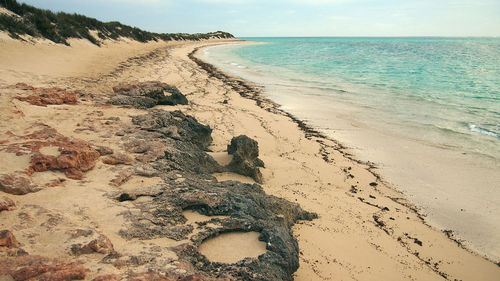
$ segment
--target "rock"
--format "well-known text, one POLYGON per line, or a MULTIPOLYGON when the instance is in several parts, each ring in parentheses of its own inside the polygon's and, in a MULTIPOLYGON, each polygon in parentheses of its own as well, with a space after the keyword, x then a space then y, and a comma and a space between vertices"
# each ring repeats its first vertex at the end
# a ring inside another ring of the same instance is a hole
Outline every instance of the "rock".
POLYGON ((8 211, 14 209, 15 207, 16 206, 14 201, 7 197, 4 196, 0 198, 0 212, 3 211, 8 211))
POLYGON ((136 157, 136 161, 137 160, 144 163, 153 161, 160 157, 164 155, 164 151, 165 149, 164 145, 160 142, 152 141, 147 141, 143 139, 134 139, 124 145, 126 152, 134 153, 143 154, 136 157))
POLYGON ((174 139, 179 140, 182 138, 178 132, 178 128, 175 126, 168 126, 165 131, 166 135, 174 139))
POLYGON ((113 274, 109 274, 107 275, 103 275, 95 277, 92 281, 119 281, 123 279, 123 278, 117 275, 113 274))
POLYGON ((126 83, 121 83, 113 87, 112 88, 113 92, 116 93, 124 92, 128 92, 132 90, 137 88, 137 85, 134 85, 126 83))
POLYGON ((178 280, 179 281, 230 281, 230 279, 228 278, 214 278, 202 275, 196 274, 197 275, 193 275, 187 276, 178 280))
POLYGON ((149 164, 143 164, 145 165, 138 166, 134 169, 134 173, 137 175, 145 177, 153 177, 158 175, 158 171, 155 169, 149 164))
POLYGON ((160 273, 150 272, 144 272, 146 273, 135 274, 128 280, 131 281, 173 281, 177 279, 175 279, 169 278, 163 275, 158 274, 160 273))
POLYGON ((212 141, 211 135, 212 129, 208 126, 200 124, 194 117, 185 115, 180 111, 175 111, 171 112, 160 110, 154 110, 145 115, 134 116, 131 121, 141 129, 147 131, 153 131, 161 133, 165 136, 170 137, 174 135, 175 129, 170 127, 176 126, 178 135, 176 138, 195 144, 204 150, 209 146, 212 141))
MULTIPOLYGON (((146 114, 132 117, 132 121, 137 130, 122 137, 123 143, 129 143, 132 150, 146 154, 147 142, 159 142, 165 147, 163 155, 143 166, 134 170, 136 174, 145 170, 148 174, 161 176, 165 183, 152 186, 140 187, 131 192, 109 195, 117 201, 129 201, 137 211, 124 213, 126 225, 118 232, 123 238, 145 240, 160 238, 170 238, 178 241, 190 238, 190 243, 173 249, 179 258, 178 263, 188 265, 182 268, 175 265, 170 278, 191 280, 210 280, 214 278, 228 277, 232 280, 291 280, 299 264, 299 250, 297 242, 291 231, 291 227, 299 220, 312 220, 318 216, 303 210, 296 204, 283 199, 265 194, 261 186, 257 184, 252 185, 234 181, 219 182, 212 176, 213 172, 226 170, 205 152, 211 141, 211 129, 197 122, 197 120, 178 111, 170 112, 159 110, 152 110, 146 114), (259 239, 268 244, 268 251, 257 259, 246 259, 235 264, 211 263, 196 248, 204 241, 222 233, 255 231, 261 233, 259 239), (224 217, 188 225, 182 212, 187 209, 193 210, 207 216, 224 216, 224 217), (177 127, 180 138, 173 138, 168 128, 172 126, 177 127), (150 196, 153 200, 135 200, 142 196, 150 196)), ((264 165, 258 158, 258 144, 244 135, 235 139, 228 149, 239 161, 235 165, 251 171, 253 176, 257 176, 258 168, 264 165)), ((147 262, 149 267, 153 269, 166 267, 151 256, 139 256, 128 262, 117 260, 109 263, 122 266, 147 262)))
POLYGON ((133 85, 121 84, 113 88, 114 94, 110 98, 109 103, 115 105, 129 105, 138 108, 150 108, 156 105, 175 105, 180 104, 184 105, 188 104, 187 98, 174 86, 155 81, 144 82, 133 85))
POLYGON ((99 152, 92 148, 88 142, 78 140, 75 140, 64 143, 60 143, 59 145, 60 156, 44 155, 38 152, 32 156, 30 168, 29 167, 30 172, 41 172, 51 170, 62 170, 68 178, 75 179, 83 179, 83 173, 91 169, 95 166, 96 161, 100 156, 99 152))
POLYGON ((14 236, 11 231, 7 230, 3 230, 1 231, 0 232, 0 249, 4 247, 7 248, 15 248, 19 247, 19 244, 14 236))
POLYGON ((43 106, 52 105, 68 104, 72 105, 77 104, 77 92, 73 91, 67 91, 63 89, 57 88, 34 88, 29 86, 27 87, 22 87, 22 89, 29 90, 33 92, 33 94, 29 96, 25 97, 17 97, 19 100, 28 102, 33 105, 43 106))
POLYGON ((81 280, 85 279, 86 273, 86 269, 81 264, 75 263, 67 263, 45 257, 33 255, 25 255, 23 256, 0 258, 0 276, 10 276, 15 280, 27 280, 32 281, 36 280, 47 281, 56 281, 81 280))
POLYGON ((233 138, 227 148, 227 153, 233 155, 232 161, 226 166, 230 171, 238 173, 243 175, 252 177, 257 183, 262 183, 262 175, 258 167, 264 167, 263 161, 258 158, 259 154, 258 143, 254 140, 244 135, 241 135, 233 138))
POLYGON ((103 254, 109 254, 114 252, 114 248, 113 245, 110 240, 106 236, 102 235, 101 234, 98 238, 90 242, 87 246, 95 252, 103 254))
POLYGON ((103 146, 99 146, 95 147, 95 150, 98 151, 101 156, 103 156, 113 154, 113 150, 111 148, 103 146))
POLYGON ((75 255, 89 254, 94 253, 98 253, 107 255, 113 253, 115 253, 113 245, 109 239, 105 236, 101 234, 99 237, 93 240, 87 244, 86 245, 76 244, 72 245, 71 252, 75 255))
POLYGON ((23 195, 29 193, 36 192, 41 189, 35 185, 27 178, 23 176, 19 176, 14 174, 2 174, 0 177, 0 191, 15 195, 23 195))
POLYGON ((16 280, 28 280, 51 281, 83 280, 86 275, 86 270, 84 266, 80 264, 76 263, 61 263, 57 264, 40 264, 32 266, 27 266, 9 274, 16 280))
POLYGON ((116 165, 121 164, 130 165, 133 163, 133 159, 129 156, 123 153, 116 152, 102 159, 102 161, 103 163, 111 165, 116 165))
POLYGON ((115 178, 110 181, 111 185, 115 186, 116 187, 120 186, 124 183, 128 181, 132 175, 132 172, 128 170, 124 170, 126 171, 121 171, 115 178))
POLYGON ((134 153, 143 153, 147 152, 150 148, 150 143, 142 139, 136 139, 124 144, 125 149, 127 152, 134 153))

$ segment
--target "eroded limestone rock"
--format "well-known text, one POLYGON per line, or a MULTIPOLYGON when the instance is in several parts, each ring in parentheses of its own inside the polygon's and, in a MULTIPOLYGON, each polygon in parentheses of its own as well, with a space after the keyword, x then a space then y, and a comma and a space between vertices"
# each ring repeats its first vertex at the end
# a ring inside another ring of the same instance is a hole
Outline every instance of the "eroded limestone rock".
POLYGON ((227 148, 227 153, 233 155, 232 161, 227 166, 230 171, 243 175, 251 177, 258 183, 262 183, 262 175, 258 167, 264 167, 263 161, 258 158, 259 152, 258 143, 254 140, 245 135, 241 135, 233 138, 227 148))
MULTIPOLYGON (((298 268, 298 245, 290 230, 295 221, 315 219, 316 215, 303 210, 296 204, 283 199, 265 194, 261 186, 232 181, 218 182, 210 173, 225 170, 214 159, 205 152, 211 140, 211 129, 198 123, 194 118, 185 115, 178 111, 170 112, 155 110, 144 115, 133 117, 133 122, 140 131, 123 136, 124 142, 140 143, 133 140, 142 140, 161 143, 165 146, 164 155, 148 164, 148 169, 154 170, 166 182, 152 187, 145 187, 111 196, 118 201, 129 201, 140 211, 122 213, 128 222, 126 227, 120 231, 120 235, 127 239, 152 239, 165 237, 176 240, 190 239, 191 243, 174 248, 181 261, 188 264, 186 276, 200 274, 209 278, 224 277, 251 280, 291 280, 293 272, 298 268), (235 264, 224 264, 208 261, 196 248, 205 240, 227 232, 254 231, 260 233, 259 239, 267 244, 267 251, 257 259, 248 258, 235 264), (199 222, 195 225, 185 224, 187 220, 182 213, 186 209, 190 209, 207 216, 225 216, 212 219, 206 222, 199 222), (177 126, 180 139, 173 138, 165 131, 172 126, 177 126), (136 200, 143 196, 150 196, 152 200, 136 200)), ((263 164, 258 158, 258 144, 246 136, 236 138, 229 150, 239 159, 237 163, 245 162, 245 168, 253 171, 253 177, 263 164)))
POLYGON ((179 104, 184 105, 188 104, 187 98, 174 86, 156 81, 151 81, 149 82, 143 82, 136 84, 138 85, 123 84, 113 87, 114 94, 110 98, 109 103, 115 105, 129 105, 138 108, 150 108, 159 105, 175 105, 179 104))

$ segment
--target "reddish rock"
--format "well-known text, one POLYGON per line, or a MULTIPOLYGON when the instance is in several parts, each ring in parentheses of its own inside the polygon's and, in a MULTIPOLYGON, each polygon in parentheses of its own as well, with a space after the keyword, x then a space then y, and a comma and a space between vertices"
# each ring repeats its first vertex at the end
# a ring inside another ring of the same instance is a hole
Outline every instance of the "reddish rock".
POLYGON ((123 278, 117 275, 113 274, 109 274, 107 275, 102 275, 94 278, 92 281, 118 281, 123 279, 123 278))
POLYGON ((113 245, 109 239, 105 236, 101 234, 98 238, 93 240, 86 245, 76 244, 72 246, 71 250, 73 254, 78 255, 96 253, 106 254, 115 253, 113 245))
POLYGON ((25 177, 12 174, 2 174, 0 177, 0 191, 15 195, 23 195, 29 193, 36 192, 40 190, 40 188, 33 184, 29 179, 25 177))
POLYGON ((40 264, 31 266, 27 266, 17 270, 9 273, 16 281, 25 280, 29 281, 33 280, 42 281, 56 281, 79 280, 83 280, 86 275, 86 270, 84 266, 80 264, 76 263, 61 263, 59 264, 40 264))
POLYGON ((193 275, 187 276, 178 280, 179 281, 230 281, 230 279, 226 278, 214 278, 196 274, 197 275, 193 275))
MULTIPOLYGON (((27 135, 16 135, 10 132, 10 135, 19 140, 11 145, 8 145, 6 151, 17 155, 32 154, 31 164, 28 168, 27 173, 29 174, 51 170, 59 170, 65 173, 68 178, 77 179, 83 178, 83 173, 91 169, 95 166, 96 160, 100 157, 100 153, 96 150, 86 141, 71 139, 60 134, 54 129, 48 126, 41 124, 44 128, 27 135), (50 155, 45 155, 39 152, 43 147, 57 147, 60 153, 58 156, 50 155)), ((22 181, 26 184, 26 180, 18 179, 22 181)))
POLYGON ((15 208, 15 202, 9 198, 7 197, 1 197, 0 200, 0 212, 3 211, 8 211, 14 208, 15 208))
POLYGON ((34 87, 29 85, 25 83, 20 82, 13 86, 10 86, 10 88, 12 88, 22 90, 35 90, 35 88, 34 87))
POLYGON ((123 153, 115 153, 113 154, 108 156, 103 159, 103 163, 111 165, 115 165, 122 164, 130 165, 133 163, 133 159, 129 156, 123 153))
POLYGON ((120 186, 124 183, 128 181, 132 175, 132 172, 127 170, 119 173, 115 178, 110 181, 111 185, 116 186, 116 187, 120 186))
POLYGON ((51 155, 44 155, 38 152, 33 155, 31 161, 30 172, 41 172, 49 170, 62 170, 68 178, 77 179, 83 179, 83 173, 91 169, 95 166, 96 161, 101 155, 85 141, 71 141, 67 143, 61 143, 59 147, 60 155, 56 157, 51 155))
POLYGON ((92 241, 87 246, 95 252, 103 254, 109 254, 114 252, 114 248, 113 245, 110 240, 106 236, 102 235, 101 234, 98 238, 92 241))
POLYGON ((28 102, 33 105, 44 106, 51 105, 70 104, 72 105, 77 104, 77 92, 73 91, 67 91, 63 89, 59 88, 34 88, 25 84, 21 87, 17 87, 15 88, 26 90, 30 90, 33 94, 29 96, 25 97, 17 97, 19 100, 28 102))
POLYGON ((133 85, 126 83, 121 83, 113 87, 112 88, 114 93, 127 92, 137 88, 137 85, 133 85))
POLYGON ((0 248, 4 248, 2 247, 9 248, 15 248, 19 247, 19 244, 14 236, 11 231, 7 230, 4 230, 0 231, 0 248))
POLYGON ((174 281, 174 279, 172 279, 154 272, 147 272, 145 273, 135 274, 133 277, 129 278, 129 281, 174 281))

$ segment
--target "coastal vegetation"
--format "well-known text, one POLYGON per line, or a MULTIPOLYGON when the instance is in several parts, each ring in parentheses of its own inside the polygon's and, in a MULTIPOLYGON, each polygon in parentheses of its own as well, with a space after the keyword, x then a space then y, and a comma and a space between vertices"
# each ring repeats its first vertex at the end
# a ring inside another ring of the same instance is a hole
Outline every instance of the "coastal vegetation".
POLYGON ((97 19, 78 14, 70 14, 62 12, 55 13, 49 10, 40 9, 23 3, 19 3, 15 0, 1 0, 0 6, 9 11, 9 13, 0 13, 0 30, 7 31, 12 38, 21 39, 21 35, 28 35, 33 37, 44 38, 57 43, 69 45, 67 39, 72 38, 86 39, 94 44, 99 45, 100 40, 111 39, 115 40, 121 37, 129 38, 138 41, 143 42, 163 40, 165 41, 176 40, 200 40, 214 38, 234 38, 230 33, 219 31, 215 32, 190 34, 184 33, 157 33, 145 31, 138 28, 122 24, 116 21, 108 22, 102 22, 97 19))

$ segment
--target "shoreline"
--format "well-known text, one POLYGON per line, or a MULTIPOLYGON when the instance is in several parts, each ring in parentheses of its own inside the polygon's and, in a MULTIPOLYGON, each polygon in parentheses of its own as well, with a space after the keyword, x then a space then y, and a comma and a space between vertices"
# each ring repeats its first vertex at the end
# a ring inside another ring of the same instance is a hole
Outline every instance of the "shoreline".
MULTIPOLYGON (((134 118, 153 111, 105 105, 112 87, 123 82, 157 80, 177 86, 189 101, 189 105, 159 106, 154 107, 167 112, 180 109, 184 114, 194 116, 202 124, 211 126, 213 140, 209 148, 214 152, 225 156, 228 142, 234 136, 245 134, 258 141, 261 158, 267 167, 261 169, 264 182, 262 186, 267 194, 298 203, 305 210, 318 213, 319 218, 309 221, 299 221, 292 229, 300 250, 299 258, 300 266, 294 276, 295 280, 402 280, 439 280, 443 278, 469 280, 495 280, 500 271, 498 266, 480 256, 459 247, 442 233, 426 225, 399 192, 390 189, 369 164, 351 158, 336 141, 326 138, 300 120, 281 110, 261 93, 258 87, 239 79, 234 79, 205 65, 211 71, 204 70, 194 59, 196 49, 225 42, 214 41, 210 42, 184 42, 173 45, 159 46, 118 64, 110 71, 106 68, 92 70, 105 78, 96 81, 82 74, 62 78, 58 76, 38 77, 35 69, 26 80, 36 86, 48 84, 74 89, 85 89, 80 104, 39 107, 14 99, 18 92, 4 87, 18 81, 18 74, 9 70, 9 65, 2 65, 5 80, 1 81, 6 110, 15 116, 16 109, 24 114, 23 120, 11 119, 1 121, 14 130, 25 127, 33 122, 43 122, 62 133, 97 144, 104 144, 117 151, 123 151, 123 142, 128 143, 127 135, 136 134, 132 127, 134 118)), ((121 235, 120 229, 135 229, 118 213, 134 211, 140 203, 141 208, 151 209, 156 199, 144 190, 156 186, 164 179, 173 186, 191 181, 187 173, 177 177, 175 170, 168 171, 165 179, 133 175, 118 187, 109 185, 110 175, 119 175, 131 167, 123 164, 112 166, 98 161, 95 168, 85 173, 85 180, 66 179, 59 185, 26 195, 5 195, 16 203, 16 210, 2 211, 0 215, 10 217, 0 225, 12 230, 22 247, 32 254, 48 253, 29 241, 29 231, 47 233, 39 223, 32 226, 17 226, 17 216, 23 212, 32 213, 33 201, 52 216, 58 215, 58 227, 47 231, 59 235, 58 228, 92 228, 107 236, 123 258, 137 256, 135 260, 151 258, 140 251, 146 248, 149 254, 157 253, 156 262, 145 265, 161 268, 159 261, 170 261, 175 270, 193 270, 190 266, 181 267, 171 248, 180 243, 164 238, 137 240, 121 235), (119 196, 125 200, 119 203, 114 199, 118 191, 129 196, 119 196), (68 200, 56 200, 62 195, 68 200)), ((55 257, 82 262, 92 270, 90 276, 97 276, 97 267, 102 266, 107 274, 123 274, 123 270, 115 264, 97 264, 105 255, 95 254, 76 257, 66 253, 65 245, 49 244, 58 249, 51 254, 55 257)), ((65 177, 60 173, 45 172, 37 173, 31 180, 37 182, 54 176, 65 177)), ((177 223, 178 227, 201 227, 189 221, 190 214, 183 214, 189 222, 177 223)), ((145 269, 143 265, 131 265, 137 274, 145 269)), ((236 174, 228 174, 229 179, 236 179, 236 174)), ((28 49, 36 55, 36 46, 28 49)), ((202 220, 211 219, 200 214, 202 220)), ((69 60, 68 65, 79 63, 69 60)), ((21 167, 25 162, 15 163, 21 167)))
MULTIPOLYGON (((386 171, 377 164, 372 163, 371 159, 367 161, 360 160, 363 153, 360 152, 361 148, 350 148, 337 139, 332 135, 328 135, 324 130, 320 132, 311 125, 307 125, 293 114, 286 111, 286 109, 280 109, 281 105, 270 99, 269 94, 262 92, 263 85, 252 86, 257 90, 261 92, 258 98, 258 94, 246 95, 250 98, 255 100, 259 106, 262 102, 261 99, 265 99, 269 103, 273 104, 273 110, 287 116, 302 128, 307 128, 304 130, 307 135, 310 129, 314 132, 314 136, 327 139, 336 143, 337 149, 347 158, 360 164, 369 165, 368 170, 379 180, 392 187, 396 191, 402 194, 405 198, 410 199, 414 195, 406 189, 398 187, 393 181, 389 180, 386 171)), ((455 234, 455 230, 458 232, 464 228, 453 228, 454 230, 450 230, 451 227, 449 223, 444 225, 442 224, 443 220, 439 221, 435 216, 425 214, 430 212, 429 208, 421 207, 413 198, 412 202, 406 205, 418 213, 423 222, 429 226, 443 232, 451 239, 468 251, 475 253, 493 262, 499 263, 498 257, 490 256, 479 247, 478 248, 472 243, 459 234, 455 234)), ((238 72, 228 74, 214 66, 212 67, 214 71, 224 73, 218 75, 224 77, 224 79, 246 80, 238 76, 238 72)), ((252 85, 258 82, 247 82, 252 85)), ((463 219, 457 218, 458 222, 463 219)), ((211 69, 209 66, 204 69, 211 69)), ((364 157, 368 154, 364 152, 364 157)), ((270 111, 266 108, 261 106, 264 109, 270 111)), ((466 222, 461 223, 466 225, 466 222)), ((477 239, 472 241, 477 242, 477 239)), ((399 182, 400 185, 404 183, 399 182)), ((392 173, 394 177, 394 171, 392 173)))

